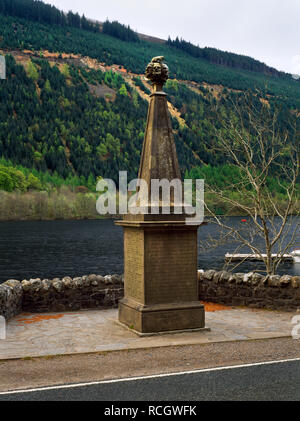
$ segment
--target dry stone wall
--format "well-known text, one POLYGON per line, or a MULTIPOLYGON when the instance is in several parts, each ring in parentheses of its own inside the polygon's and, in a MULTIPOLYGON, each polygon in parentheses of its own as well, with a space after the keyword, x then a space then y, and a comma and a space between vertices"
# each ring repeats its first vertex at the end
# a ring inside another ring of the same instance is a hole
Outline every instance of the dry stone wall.
POLYGON ((112 275, 102 276, 93 274, 91 275, 73 278, 69 277, 65 277, 62 279, 56 278, 51 280, 47 279, 34 279, 19 281, 8 281, 0 285, 0 315, 8 319, 22 311, 31 312, 47 312, 70 311, 91 308, 104 308, 117 307, 118 301, 124 295, 123 280, 122 276, 118 275, 112 275))
POLYGON ((256 273, 230 273, 222 271, 207 270, 209 271, 198 271, 199 297, 202 301, 207 301, 235 306, 247 306, 255 308, 261 308, 281 310, 295 310, 300 309, 300 276, 283 275, 285 276, 273 275, 266 276, 256 273))
MULTIPOLYGON (((0 315, 8 319, 23 311, 30 312, 52 312, 71 311, 92 308, 106 308, 117 307, 119 299, 123 297, 124 293, 123 277, 119 275, 111 275, 103 276, 94 274, 75 278, 69 277, 50 279, 33 279, 20 281, 14 280, 9 280, 0 285, 0 315)), ((255 308, 261 308, 292 311, 300 309, 300 276, 279 275, 265 276, 255 273, 233 273, 211 270, 205 271, 198 270, 199 300, 235 306, 247 306, 255 308)))
POLYGON ((0 316, 4 316, 7 320, 20 312, 22 308, 22 302, 23 294, 22 287, 20 282, 16 280, 9 280, 4 283, 0 285, 0 316))

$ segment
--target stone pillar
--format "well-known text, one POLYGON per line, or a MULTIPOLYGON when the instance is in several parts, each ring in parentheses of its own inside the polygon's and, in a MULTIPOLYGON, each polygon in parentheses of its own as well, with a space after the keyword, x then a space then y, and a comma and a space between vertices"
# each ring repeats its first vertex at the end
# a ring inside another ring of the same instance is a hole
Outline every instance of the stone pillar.
MULTIPOLYGON (((198 299, 197 264, 197 225, 186 225, 185 220, 186 215, 173 213, 175 208, 174 198, 171 193, 171 214, 163 214, 164 203, 159 202, 160 213, 156 215, 148 214, 126 215, 123 220, 115 223, 122 226, 124 230, 124 297, 119 303, 119 321, 139 333, 146 334, 169 331, 204 328, 205 324, 204 315, 204 308, 198 299)), ((152 82, 153 86, 148 113, 147 122, 139 172, 139 178, 145 180, 148 184, 148 204, 151 196, 151 179, 181 180, 180 172, 168 109, 166 95, 162 90, 163 83, 168 79, 168 67, 162 62, 164 57, 155 57, 146 69, 146 75, 152 82)))

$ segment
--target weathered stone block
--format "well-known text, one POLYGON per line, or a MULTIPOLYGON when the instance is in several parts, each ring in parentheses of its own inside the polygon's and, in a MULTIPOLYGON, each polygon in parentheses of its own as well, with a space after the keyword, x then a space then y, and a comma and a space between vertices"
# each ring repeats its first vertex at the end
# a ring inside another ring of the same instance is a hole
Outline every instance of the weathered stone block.
POLYGON ((292 288, 300 288, 300 278, 299 276, 295 276, 291 278, 291 284, 292 288))
POLYGON ((280 280, 280 286, 282 287, 286 287, 290 285, 291 279, 292 277, 288 275, 285 275, 281 277, 280 280))
POLYGON ((211 280, 212 280, 216 271, 214 270, 209 270, 205 271, 205 272, 203 276, 205 277, 203 278, 210 281, 211 280))
POLYGON ((272 287, 280 287, 280 276, 278 275, 270 275, 269 277, 268 284, 272 287))
POLYGON ((236 284, 238 285, 242 284, 244 280, 244 274, 242 273, 237 273, 235 274, 236 284))
POLYGON ((8 319, 19 313, 21 311, 23 295, 23 291, 20 282, 16 280, 9 280, 0 285, 0 315, 8 319))
POLYGON ((219 279, 219 283, 227 283, 229 280, 231 276, 231 274, 225 271, 222 271, 219 279))
POLYGON ((263 275, 257 273, 253 273, 251 278, 250 281, 253 286, 259 285, 263 281, 264 277, 263 275))

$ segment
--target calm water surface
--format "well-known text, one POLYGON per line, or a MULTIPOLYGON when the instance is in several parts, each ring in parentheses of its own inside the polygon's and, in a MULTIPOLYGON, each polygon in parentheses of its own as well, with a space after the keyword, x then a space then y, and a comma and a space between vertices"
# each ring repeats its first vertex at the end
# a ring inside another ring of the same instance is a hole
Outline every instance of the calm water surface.
MULTIPOLYGON (((48 278, 68 276, 79 276, 94 273, 105 275, 115 273, 121 274, 123 270, 123 237, 122 228, 115 225, 112 220, 85 220, 77 221, 0 222, 0 282, 10 279, 48 278)), ((215 238, 218 237, 218 230, 212 223, 199 227, 198 236, 199 249, 198 254, 198 268, 221 270, 224 264, 224 254, 235 250, 235 244, 230 243, 211 249, 204 249, 200 246, 211 236, 215 238)), ((300 274, 300 266, 290 263, 285 263, 279 268, 279 273, 300 274)), ((248 262, 240 266, 238 271, 244 272, 261 267, 261 264, 248 262)), ((233 224, 240 224, 241 217, 231 217, 229 221, 233 224)))

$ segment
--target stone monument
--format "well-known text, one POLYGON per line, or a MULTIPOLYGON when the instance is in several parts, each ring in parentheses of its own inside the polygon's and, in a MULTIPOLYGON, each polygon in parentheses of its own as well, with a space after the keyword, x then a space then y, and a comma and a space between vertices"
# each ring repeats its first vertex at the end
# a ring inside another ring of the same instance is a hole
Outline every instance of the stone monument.
MULTIPOLYGON (((204 313, 204 306, 199 302, 198 293, 197 270, 197 232, 199 225, 186 225, 184 213, 179 214, 174 211, 175 207, 174 198, 171 193, 170 202, 170 215, 163 212, 164 204, 159 201, 159 214, 144 213, 136 214, 126 214, 122 220, 115 222, 123 227, 124 233, 124 297, 119 303, 119 322, 141 334, 204 328, 205 324, 204 313)), ((164 84, 168 78, 168 67, 163 62, 164 57, 154 57, 146 69, 146 76, 152 83, 152 90, 148 112, 147 123, 139 171, 139 179, 145 180, 149 185, 148 196, 149 201, 151 196, 151 179, 163 179, 172 180, 181 178, 168 108, 166 96, 162 89, 164 84)))

